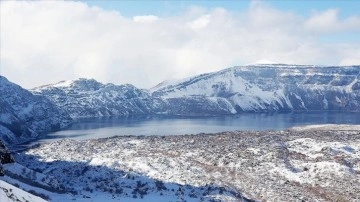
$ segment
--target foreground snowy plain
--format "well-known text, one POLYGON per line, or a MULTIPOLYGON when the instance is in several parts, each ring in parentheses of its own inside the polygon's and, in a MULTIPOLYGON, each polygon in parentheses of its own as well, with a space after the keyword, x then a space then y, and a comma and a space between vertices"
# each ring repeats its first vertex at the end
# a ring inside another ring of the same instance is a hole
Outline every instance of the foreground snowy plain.
MULTIPOLYGON (((242 131, 211 134, 184 135, 178 136, 121 136, 109 138, 79 141, 66 139, 37 146, 16 156, 16 161, 42 175, 27 174, 33 176, 51 176, 38 182, 51 182, 51 187, 56 187, 58 193, 40 188, 34 191, 47 196, 52 201, 169 201, 246 201, 251 199, 258 201, 360 201, 360 133, 359 126, 349 126, 327 125, 295 128, 283 131, 268 131, 256 132, 242 131)), ((7 170, 14 170, 20 166, 15 164, 7 166, 7 170)), ((20 173, 27 170, 18 168, 20 173)))

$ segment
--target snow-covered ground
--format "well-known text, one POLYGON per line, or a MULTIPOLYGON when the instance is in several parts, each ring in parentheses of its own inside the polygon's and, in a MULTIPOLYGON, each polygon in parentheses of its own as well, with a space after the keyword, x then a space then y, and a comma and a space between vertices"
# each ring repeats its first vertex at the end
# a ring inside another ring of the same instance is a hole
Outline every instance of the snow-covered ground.
POLYGON ((342 131, 351 130, 355 130, 360 131, 360 125, 355 125, 337 124, 322 124, 320 125, 310 125, 294 127, 290 128, 293 130, 303 131, 304 130, 344 130, 342 131))
POLYGON ((19 188, 4 181, 0 180, 0 201, 3 202, 46 202, 46 200, 34 195, 19 188))
MULTIPOLYGON (((304 130, 295 130, 252 132, 244 131, 207 134, 172 136, 122 136, 103 139, 78 141, 67 139, 40 145, 16 156, 16 160, 25 166, 45 175, 55 177, 46 179, 56 179, 63 192, 56 193, 43 192, 53 201, 75 200, 80 201, 116 201, 120 200, 131 201, 238 201, 249 199, 260 201, 360 201, 360 131, 355 129, 351 130, 344 130, 342 126, 322 126, 304 130)), ((45 177, 38 174, 31 174, 39 179, 45 177)))

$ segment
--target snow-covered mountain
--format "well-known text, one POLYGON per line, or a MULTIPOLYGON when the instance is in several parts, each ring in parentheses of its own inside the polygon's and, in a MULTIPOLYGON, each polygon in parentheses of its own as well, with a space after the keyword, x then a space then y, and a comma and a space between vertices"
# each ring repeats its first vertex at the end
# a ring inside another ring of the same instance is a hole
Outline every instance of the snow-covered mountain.
POLYGON ((63 81, 56 84, 38 87, 29 92, 0 76, 0 128, 4 142, 16 142, 26 138, 38 136, 38 132, 60 129, 70 123, 69 115, 73 117, 91 117, 121 115, 154 114, 208 115, 231 114, 246 112, 288 111, 295 110, 335 110, 360 111, 360 66, 334 67, 319 66, 279 65, 254 65, 228 68, 221 71, 200 75, 177 81, 164 82, 149 90, 140 89, 129 84, 123 85, 103 84, 91 79, 80 79, 72 81, 63 81))
POLYGON ((148 114, 205 115, 234 114, 244 112, 258 112, 304 110, 337 110, 360 111, 360 66, 334 67, 319 66, 285 65, 278 64, 276 65, 254 65, 228 68, 217 72, 200 75, 177 81, 166 81, 148 90, 139 89, 129 84, 125 85, 103 84, 91 79, 81 79, 73 81, 64 81, 56 84, 39 87, 32 90, 34 94, 46 96, 60 108, 73 117, 87 117, 121 115, 148 114))
POLYGON ((66 114, 61 113, 56 106, 49 100, 43 96, 35 95, 15 84, 10 82, 4 77, 0 76, 0 140, 2 139, 6 144, 19 143, 29 139, 38 137, 42 132, 49 131, 58 130, 67 126, 71 122, 71 118, 66 114))
POLYGON ((225 113, 256 112, 297 110, 349 110, 360 111, 360 66, 335 67, 292 65, 279 65, 255 65, 229 68, 218 72, 204 74, 186 79, 170 85, 161 85, 157 88, 152 88, 152 96, 159 97, 168 100, 171 107, 183 108, 185 113, 190 111, 195 112, 199 112, 208 109, 213 112, 217 111, 225 113))
POLYGON ((73 117, 94 117, 103 116, 124 115, 147 114, 152 114, 160 112, 167 107, 164 107, 165 103, 159 98, 152 97, 148 91, 137 88, 129 84, 122 85, 106 84, 99 83, 93 79, 77 79, 79 80, 67 81, 63 81, 56 84, 39 87, 31 90, 36 95, 43 95, 48 98, 66 113, 73 117))
POLYGON ((39 87, 28 91, 0 76, 0 125, 1 137, 6 143, 20 142, 32 137, 37 137, 39 132, 55 130, 65 127, 71 122, 70 117, 91 117, 121 115, 150 114, 213 115, 247 112, 287 111, 296 110, 335 110, 360 111, 360 66, 335 67, 317 66, 285 65, 254 65, 228 68, 221 71, 200 75, 177 81, 164 82, 149 90, 140 89, 129 84, 123 85, 103 84, 91 79, 80 79, 72 81, 63 81, 56 84, 39 87))

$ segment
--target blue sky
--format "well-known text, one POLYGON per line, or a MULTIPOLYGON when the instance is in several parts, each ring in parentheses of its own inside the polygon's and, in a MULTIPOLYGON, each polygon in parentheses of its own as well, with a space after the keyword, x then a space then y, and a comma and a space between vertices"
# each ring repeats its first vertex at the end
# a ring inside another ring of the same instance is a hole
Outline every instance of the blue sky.
MULTIPOLYGON (((194 6, 198 6, 207 9, 223 8, 231 12, 237 13, 240 12, 245 12, 249 7, 252 1, 244 0, 225 0, 221 1, 211 0, 171 0, 169 1, 153 0, 101 0, 103 1, 95 0, 82 0, 90 6, 97 6, 107 10, 113 10, 118 11, 122 16, 131 17, 141 15, 155 15, 161 17, 167 17, 177 15, 194 6)), ((336 9, 339 11, 338 15, 339 19, 343 19, 353 15, 356 15, 360 13, 360 0, 266 0, 268 1, 260 1, 267 5, 285 12, 293 12, 304 17, 308 17, 315 13, 330 9, 336 9)), ((322 37, 318 40, 325 43, 360 42, 359 33, 349 33, 331 34, 322 37)))
MULTIPOLYGON (((176 14, 192 6, 199 6, 210 9, 218 7, 221 7, 233 12, 243 11, 247 9, 251 1, 241 0, 226 0, 222 1, 208 0, 199 0, 195 1, 187 0, 173 0, 169 1, 151 0, 137 0, 133 1, 129 0, 87 0, 86 3, 91 6, 97 6, 106 9, 119 11, 122 15, 129 17, 139 15, 147 15, 151 14, 163 17, 176 14)), ((281 10, 290 11, 306 16, 310 15, 312 12, 324 10, 332 8, 336 8, 340 10, 340 17, 345 17, 359 13, 360 9, 360 1, 356 0, 272 0, 268 0, 263 2, 281 10)))

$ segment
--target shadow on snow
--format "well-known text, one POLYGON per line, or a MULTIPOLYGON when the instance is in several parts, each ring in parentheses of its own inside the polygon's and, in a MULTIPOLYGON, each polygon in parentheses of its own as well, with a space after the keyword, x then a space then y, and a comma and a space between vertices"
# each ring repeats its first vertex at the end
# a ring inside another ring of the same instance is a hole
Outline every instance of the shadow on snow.
POLYGON ((183 185, 176 183, 166 182, 148 177, 136 172, 120 170, 101 165, 90 165, 89 162, 81 162, 59 161, 46 162, 39 160, 38 156, 29 155, 21 153, 14 156, 17 162, 37 172, 52 176, 58 180, 60 187, 59 191, 87 198, 91 198, 93 194, 100 192, 110 194, 114 199, 127 197, 132 198, 146 198, 149 194, 161 197, 169 197, 173 196, 176 201, 222 201, 215 196, 224 196, 231 197, 234 201, 249 202, 254 201, 244 197, 239 191, 228 187, 218 186, 214 184, 209 184, 202 186, 196 186, 187 184, 183 185))

